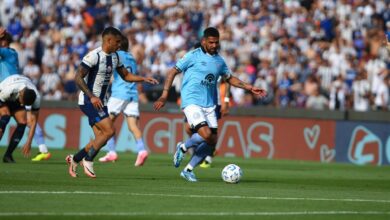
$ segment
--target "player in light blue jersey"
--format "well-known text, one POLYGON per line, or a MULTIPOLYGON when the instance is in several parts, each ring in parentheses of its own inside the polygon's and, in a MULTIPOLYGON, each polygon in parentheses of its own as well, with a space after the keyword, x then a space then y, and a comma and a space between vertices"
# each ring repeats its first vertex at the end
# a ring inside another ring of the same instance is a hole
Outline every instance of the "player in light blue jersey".
POLYGON ((266 91, 246 83, 232 75, 223 58, 219 55, 217 51, 219 47, 219 32, 216 28, 210 27, 204 30, 200 48, 198 48, 189 52, 177 62, 175 67, 169 70, 161 96, 154 104, 154 109, 158 111, 165 105, 168 96, 168 92, 176 75, 180 73, 184 74, 181 92, 181 107, 192 129, 196 131, 192 136, 183 143, 179 142, 177 145, 173 160, 175 167, 179 167, 184 155, 189 148, 194 148, 194 153, 189 163, 179 175, 188 181, 197 182, 193 169, 208 155, 212 148, 217 142, 217 130, 218 126, 215 111, 215 98, 217 94, 216 86, 218 77, 222 77, 227 82, 233 86, 244 89, 262 97, 266 96, 266 91))
MULTIPOLYGON (((0 82, 6 78, 11 75, 20 74, 19 67, 18 54, 13 48, 9 48, 12 41, 12 36, 8 33, 2 28, 0 28, 0 82)), ((34 157, 33 156, 32 161, 38 161, 50 159, 51 155, 44 141, 44 135, 42 129, 37 122, 36 127, 34 134, 34 139, 38 145, 39 149, 39 153, 34 157)), ((32 125, 32 116, 30 108, 26 108, 27 112, 27 125, 30 129, 32 125)), ((31 143, 26 143, 27 145, 31 145, 31 143)))
MULTIPOLYGON (((122 79, 117 71, 114 71, 114 79, 111 86, 111 94, 107 106, 110 117, 114 122, 120 113, 123 113, 127 121, 128 127, 133 134, 136 140, 137 151, 138 153, 136 161, 134 165, 137 167, 143 165, 148 156, 148 152, 145 148, 142 137, 142 133, 139 127, 139 118, 138 87, 136 83, 132 82, 127 82, 122 79)), ((117 52, 121 61, 126 69, 133 74, 137 74, 137 66, 134 57, 128 52, 129 44, 128 39, 124 36, 123 36, 120 50, 117 52)), ((113 137, 108 140, 107 145, 109 152, 103 157, 99 158, 99 162, 107 162, 116 161, 118 158, 115 148, 115 138, 113 137)))
POLYGON ((65 158, 68 165, 68 171, 71 177, 77 177, 77 167, 79 163, 83 166, 85 174, 92 178, 96 177, 93 167, 93 161, 99 151, 114 134, 115 132, 112 120, 108 117, 107 102, 107 91, 113 71, 116 69, 121 77, 128 82, 147 82, 153 84, 159 83, 156 79, 149 77, 143 77, 132 74, 123 66, 116 51, 120 48, 122 39, 122 33, 116 28, 112 27, 108 27, 103 30, 102 37, 103 42, 101 46, 90 52, 83 58, 76 75, 76 83, 81 90, 79 97, 79 106, 82 111, 89 119, 89 123, 93 130, 95 137, 87 145, 74 155, 69 155, 65 158))

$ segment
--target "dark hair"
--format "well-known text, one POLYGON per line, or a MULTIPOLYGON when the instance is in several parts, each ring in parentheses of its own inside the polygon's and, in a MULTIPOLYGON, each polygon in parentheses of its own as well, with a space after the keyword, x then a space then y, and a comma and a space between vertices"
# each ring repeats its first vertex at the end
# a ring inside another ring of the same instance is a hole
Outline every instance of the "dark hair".
POLYGON ((219 32, 216 28, 212 27, 209 27, 205 29, 203 33, 203 37, 205 38, 210 37, 219 37, 219 32))
POLYGON ((129 41, 127 37, 123 35, 122 35, 121 39, 121 43, 120 50, 124 51, 128 51, 129 47, 129 41))
POLYGON ((107 35, 112 35, 117 36, 122 35, 121 31, 118 29, 114 27, 110 26, 110 27, 105 28, 102 33, 102 37, 106 36, 107 35))
POLYGON ((12 43, 13 41, 12 35, 10 33, 6 32, 5 32, 3 36, 0 40, 4 40, 7 41, 8 44, 12 43))
POLYGON ((34 90, 29 88, 25 88, 23 94, 23 104, 28 106, 33 104, 35 102, 37 94, 36 96, 36 94, 34 90))

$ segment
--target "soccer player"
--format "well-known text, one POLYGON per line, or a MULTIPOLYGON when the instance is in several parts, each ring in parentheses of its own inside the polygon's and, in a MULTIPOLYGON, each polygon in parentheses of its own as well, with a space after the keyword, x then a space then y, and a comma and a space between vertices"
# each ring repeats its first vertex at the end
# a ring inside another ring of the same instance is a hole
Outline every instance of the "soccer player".
MULTIPOLYGON (((224 98, 222 102, 221 99, 220 91, 221 81, 221 77, 219 77, 217 83, 217 94, 214 100, 216 103, 215 114, 216 112, 217 122, 223 116, 227 115, 229 111, 229 107, 230 99, 229 97, 230 93, 230 84, 226 83, 225 88, 224 98)), ((200 165, 201 168, 210 168, 212 161, 212 160, 216 153, 215 145, 214 144, 208 154, 200 165)), ((185 130, 186 132, 189 136, 193 136, 191 135, 197 132, 192 130, 190 126, 187 122, 187 120, 185 117, 185 130)))
POLYGON ((12 115, 17 123, 17 127, 13 133, 7 149, 3 157, 3 163, 15 163, 12 154, 16 148, 23 136, 27 122, 27 115, 25 106, 31 106, 31 116, 30 121, 31 125, 26 143, 22 150, 24 156, 29 156, 31 148, 32 139, 34 134, 39 114, 40 102, 40 95, 35 85, 27 77, 19 75, 11 75, 0 83, 0 140, 12 115))
POLYGON ((128 82, 146 82, 157 85, 158 81, 153 78, 137 76, 128 72, 121 62, 119 56, 116 52, 120 47, 122 39, 122 33, 117 29, 113 27, 108 27, 103 30, 102 37, 102 46, 95 49, 90 52, 83 58, 76 75, 76 83, 81 91, 79 95, 79 106, 83 113, 88 117, 90 126, 92 127, 95 137, 87 145, 74 155, 69 155, 65 158, 69 166, 69 174, 73 177, 77 177, 77 166, 80 161, 84 169, 84 173, 88 176, 92 178, 96 177, 93 167, 93 161, 100 149, 114 134, 114 128, 112 120, 108 116, 107 105, 107 97, 106 95, 110 80, 114 69, 116 69, 121 77, 128 82))
MULTIPOLYGON (((142 137, 142 133, 139 127, 139 122, 138 93, 137 84, 133 82, 127 82, 122 79, 116 69, 114 72, 114 79, 111 88, 111 94, 107 106, 110 117, 114 122, 119 114, 123 113, 127 121, 129 129, 133 134, 136 140, 137 151, 138 153, 136 161, 134 165, 137 167, 143 165, 148 156, 148 152, 145 148, 142 137)), ((118 52, 119 58, 127 70, 135 75, 137 71, 136 61, 129 51, 128 53, 129 45, 128 39, 124 36, 122 36, 121 48, 118 52)), ((103 157, 99 158, 99 162, 108 162, 117 160, 118 157, 115 148, 115 138, 113 137, 108 140, 107 145, 109 152, 103 157)))
POLYGON ((230 85, 250 91, 254 94, 264 97, 266 95, 266 91, 246 83, 233 76, 222 57, 218 54, 219 42, 219 31, 215 28, 209 27, 204 30, 200 48, 190 51, 176 63, 176 66, 168 71, 162 94, 154 104, 154 109, 158 111, 165 105, 168 96, 168 92, 176 75, 180 73, 184 74, 181 92, 181 107, 192 129, 196 131, 192 136, 183 143, 179 142, 177 145, 173 160, 175 167, 179 167, 184 155, 189 148, 194 148, 194 153, 189 163, 179 175, 190 182, 196 182, 197 180, 193 170, 210 152, 212 148, 217 142, 217 121, 215 111, 215 101, 217 80, 220 75, 230 85))
MULTIPOLYGON (((19 69, 19 65, 18 54, 13 48, 9 48, 12 41, 12 36, 8 33, 7 33, 5 29, 0 27, 0 82, 6 78, 11 75, 18 74, 20 73, 19 69)), ((39 124, 36 124, 36 127, 34 135, 34 139, 37 143, 39 148, 39 152, 31 161, 37 161, 46 160, 51 157, 50 151, 49 153, 46 145, 45 145, 43 132, 39 124)), ((30 119, 32 118, 31 113, 31 109, 27 108, 27 125, 30 129, 32 125, 30 119)))

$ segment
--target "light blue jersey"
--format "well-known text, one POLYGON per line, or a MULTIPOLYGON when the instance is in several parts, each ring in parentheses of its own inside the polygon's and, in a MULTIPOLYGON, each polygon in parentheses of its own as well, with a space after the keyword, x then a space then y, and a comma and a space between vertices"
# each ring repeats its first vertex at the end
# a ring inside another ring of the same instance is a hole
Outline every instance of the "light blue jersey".
MULTIPOLYGON (((114 74, 114 79, 112 84, 111 91, 112 91, 111 96, 122 100, 139 102, 138 101, 138 95, 137 84, 134 82, 128 82, 122 79, 118 72, 115 69, 114 74)), ((137 74, 137 68, 136 63, 134 58, 129 52, 123 51, 118 51, 119 58, 122 63, 126 69, 130 72, 134 74, 137 74)))
POLYGON ((19 65, 18 56, 17 52, 13 49, 12 48, 2 47, 4 48, 0 48, 0 81, 2 81, 10 75, 19 74, 19 65))
POLYGON ((204 108, 216 105, 217 89, 217 79, 221 76, 224 78, 228 78, 232 75, 224 60, 219 54, 211 55, 207 53, 200 47, 189 52, 176 63, 176 68, 183 73, 183 81, 181 91, 181 108, 184 108, 189 105, 194 104, 204 108))

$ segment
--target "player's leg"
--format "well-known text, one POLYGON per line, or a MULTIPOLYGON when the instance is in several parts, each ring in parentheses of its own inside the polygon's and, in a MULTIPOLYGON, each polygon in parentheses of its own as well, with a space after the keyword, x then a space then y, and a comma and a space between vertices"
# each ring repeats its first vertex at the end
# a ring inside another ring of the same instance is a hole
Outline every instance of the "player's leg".
POLYGON ((2 138, 7 125, 9 123, 11 116, 10 110, 8 106, 4 103, 1 103, 0 101, 0 139, 2 138))
MULTIPOLYGON (((108 101, 107 106, 110 119, 114 122, 112 123, 114 123, 119 115, 123 110, 126 105, 127 102, 123 100, 114 97, 110 97, 108 101)), ((106 146, 108 151, 103 157, 99 158, 100 163, 101 162, 114 162, 118 159, 118 155, 116 152, 116 143, 115 136, 112 136, 107 142, 106 146)))
POLYGON ((15 108, 15 111, 13 108, 11 113, 15 119, 17 123, 17 126, 14 131, 11 137, 7 150, 3 159, 3 162, 14 162, 12 155, 13 151, 15 150, 19 143, 22 138, 23 137, 27 122, 26 112, 24 108, 15 108), (11 160, 7 160, 7 158, 9 159, 11 160))
MULTIPOLYGON (((214 156, 215 156, 216 152, 216 144, 209 146, 211 147, 211 151, 209 151, 209 154, 208 154, 200 165, 200 167, 204 168, 208 168, 210 167, 214 156)), ((221 105, 217 105, 215 111, 216 117, 218 122, 222 115, 221 110, 221 105)), ((216 135, 215 139, 216 137, 216 140, 218 135, 217 130, 211 132, 216 135)))
POLYGON ((206 139, 200 143, 196 149, 195 147, 194 153, 188 165, 184 169, 181 173, 182 177, 191 182, 196 182, 197 180, 194 173, 193 174, 193 169, 201 163, 207 155, 209 155, 211 150, 212 150, 211 146, 215 145, 217 140, 217 121, 215 113, 213 108, 203 108, 202 110, 204 114, 206 120, 207 126, 202 126, 196 131, 206 139), (210 132, 210 136, 204 136, 209 134, 207 133, 210 132))
POLYGON ((96 177, 95 173, 93 169, 93 160, 96 156, 101 148, 105 145, 108 139, 114 135, 114 128, 112 120, 108 116, 107 107, 103 107, 104 110, 98 111, 90 104, 86 105, 80 105, 80 109, 88 116, 90 126, 92 127, 95 135, 95 139, 91 140, 86 146, 73 156, 74 155, 68 155, 67 160, 69 167, 69 174, 73 177, 77 176, 75 169, 80 161, 83 161, 84 172, 90 177, 94 178, 96 177), (71 160, 69 159, 71 156, 71 160))
POLYGON ((149 154, 146 148, 145 147, 144 142, 142 138, 142 133, 139 127, 139 118, 137 117, 129 116, 128 118, 127 116, 127 121, 129 128, 129 129, 133 134, 135 138, 136 142, 137 157, 136 161, 134 165, 138 167, 138 166, 142 166, 145 162, 149 155, 149 154))
MULTIPOLYGON (((44 140, 44 134, 42 129, 38 123, 37 122, 34 135, 34 139, 36 143, 37 143, 39 148, 39 152, 36 156, 32 158, 32 161, 38 161, 47 160, 51 157, 51 153, 49 152, 44 140)), ((28 121, 27 125, 30 129, 31 125, 31 122, 29 118, 29 110, 27 113, 27 121, 28 121)))
POLYGON ((124 110, 124 114, 126 117, 128 128, 132 133, 136 141, 137 158, 135 164, 134 164, 136 167, 141 166, 144 164, 149 155, 148 151, 145 147, 144 142, 142 138, 142 132, 139 125, 139 117, 140 115, 139 110, 139 106, 138 102, 134 101, 130 101, 127 105, 124 110))
MULTIPOLYGON (((100 162, 115 162, 118 158, 118 156, 116 152, 116 144, 115 135, 113 135, 107 142, 106 144, 108 151, 105 156, 104 156, 100 158, 99 159, 100 162)), ((118 116, 111 115, 110 113, 110 118, 113 122, 114 123, 117 117, 118 116)))
POLYGON ((207 121, 204 110, 200 107, 195 105, 191 105, 189 106, 188 106, 183 110, 190 126, 196 133, 192 134, 190 138, 185 141, 185 142, 180 144, 180 147, 184 153, 186 152, 188 148, 194 147, 198 145, 202 142, 205 141, 210 144, 213 142, 212 136, 212 132, 208 126, 207 121))

